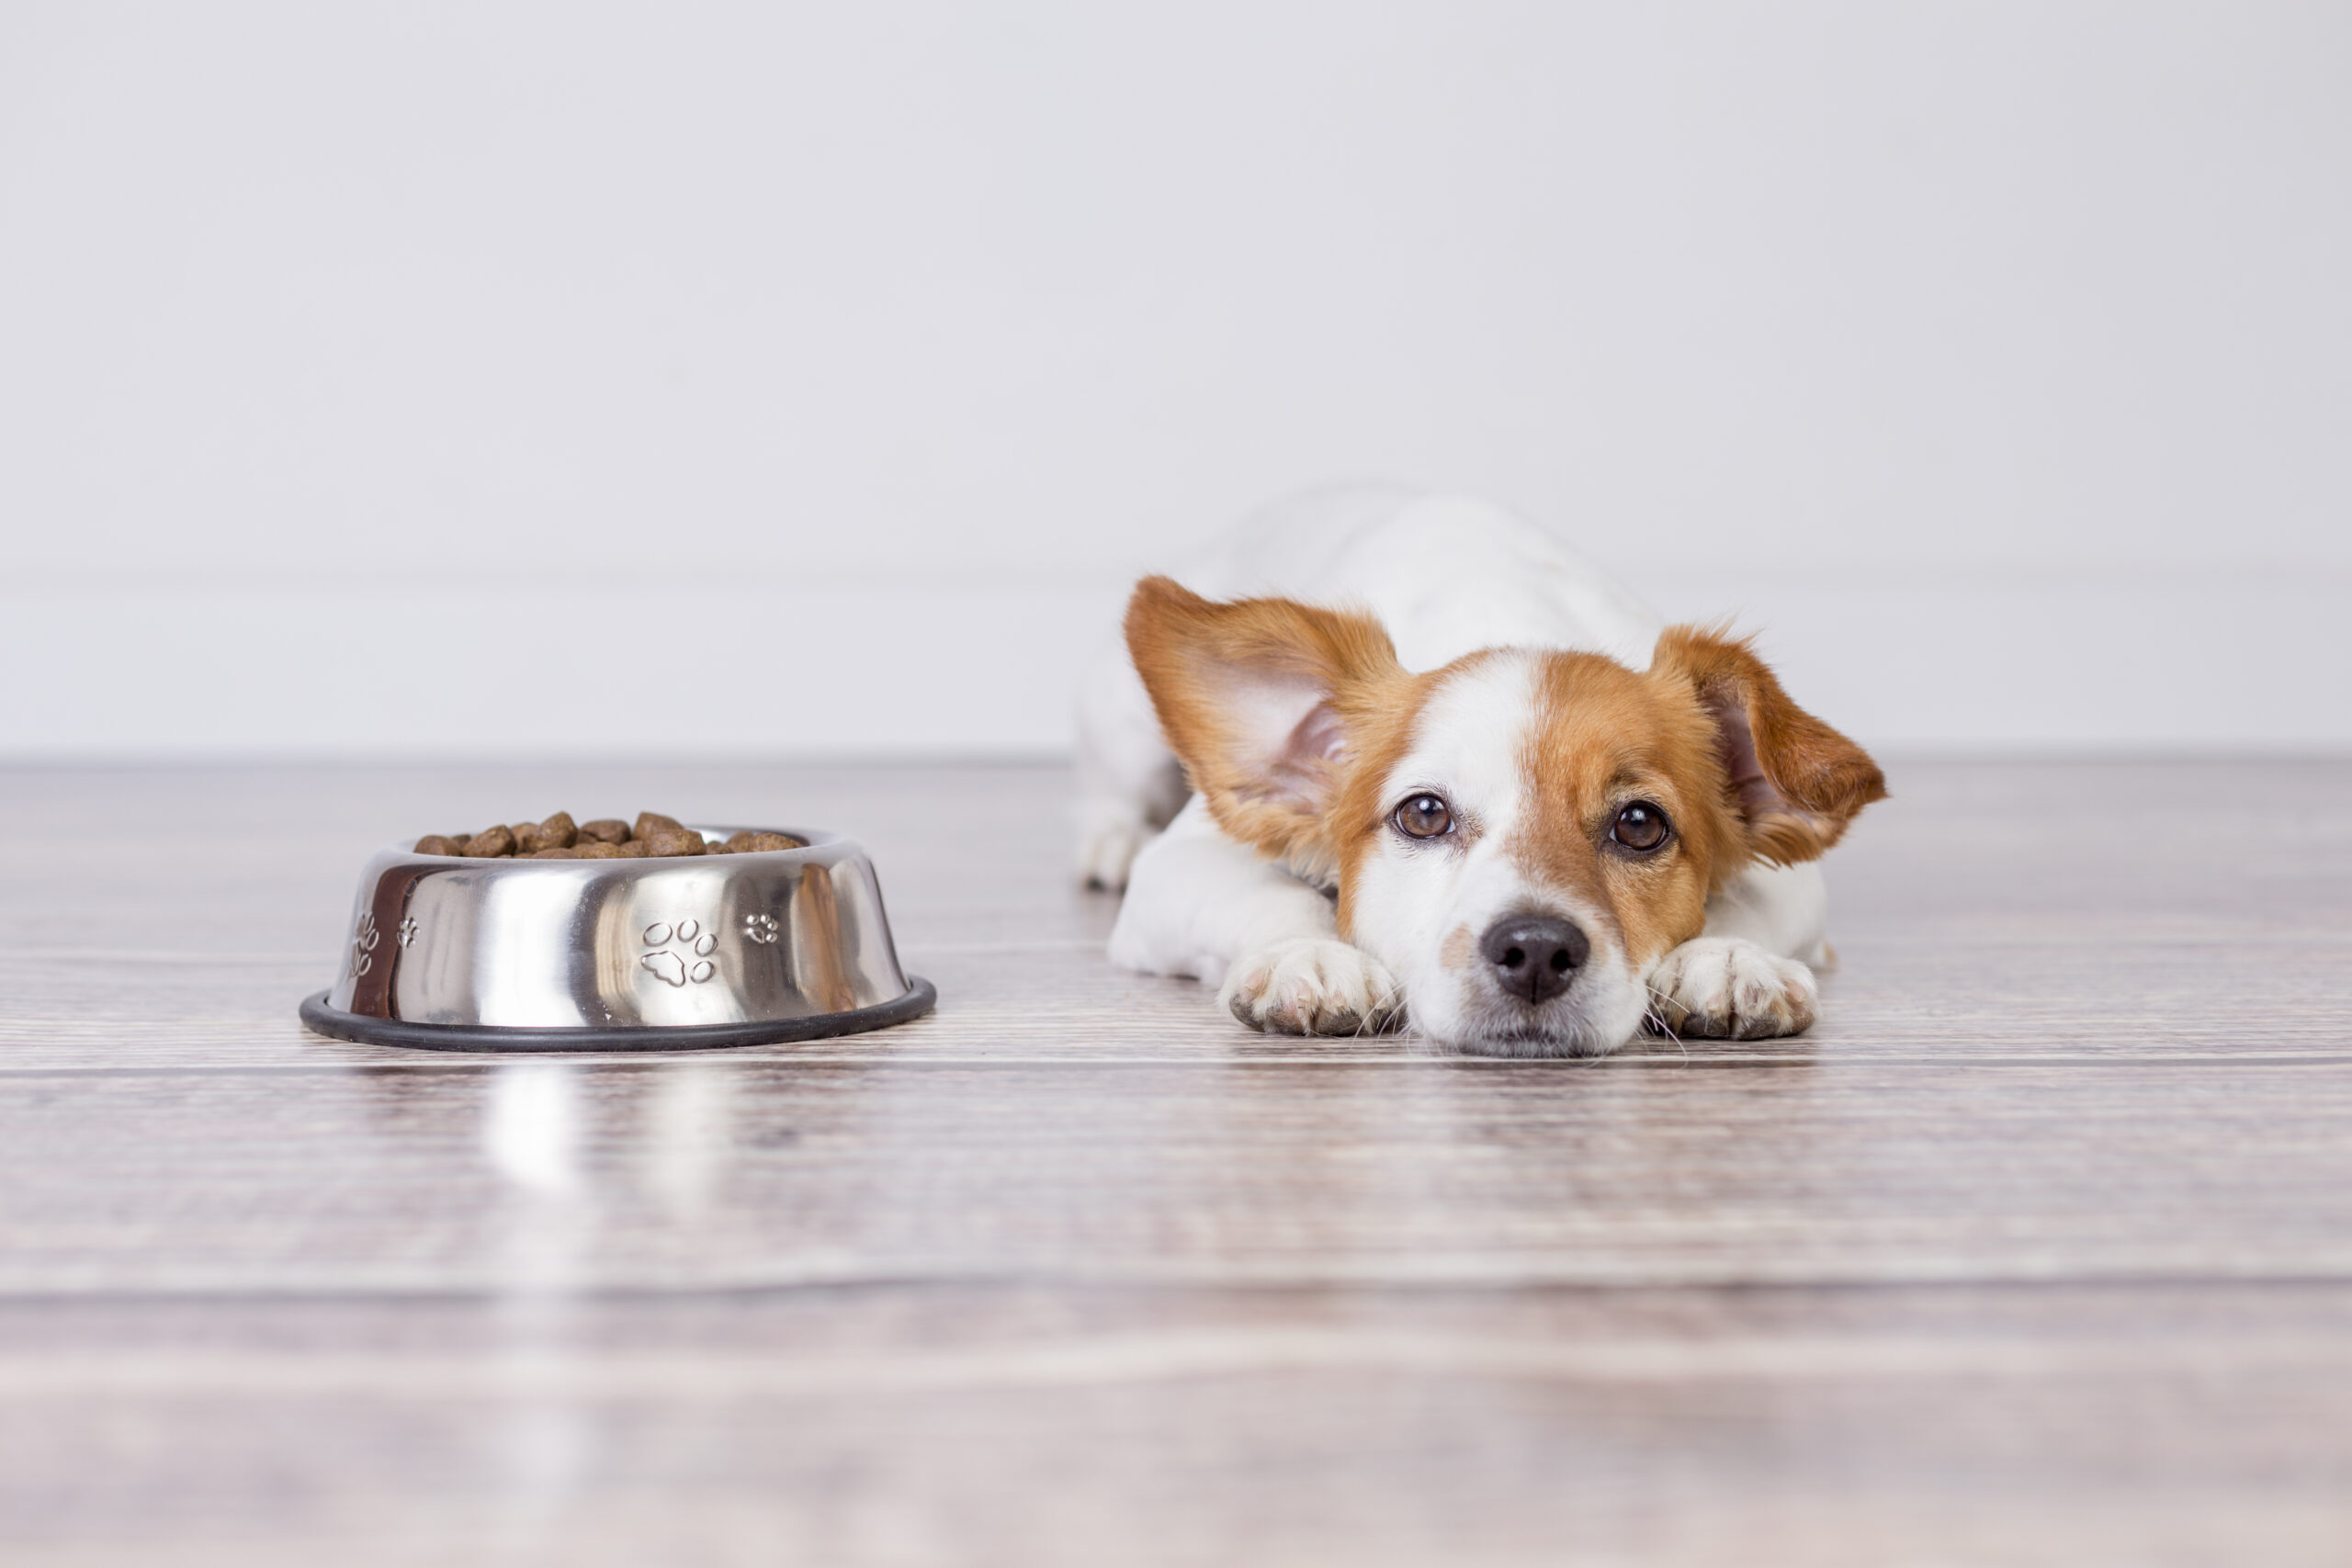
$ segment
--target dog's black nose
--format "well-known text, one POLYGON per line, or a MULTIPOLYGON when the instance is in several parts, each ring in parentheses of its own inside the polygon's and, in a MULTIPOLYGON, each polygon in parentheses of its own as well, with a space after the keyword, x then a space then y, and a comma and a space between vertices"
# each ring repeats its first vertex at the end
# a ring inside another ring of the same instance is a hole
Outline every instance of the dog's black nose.
POLYGON ((1481 947, 1503 989, 1534 1005, 1547 1000, 1566 990, 1589 954, 1589 941, 1578 926, 1561 918, 1525 915, 1506 917, 1488 929, 1481 947))

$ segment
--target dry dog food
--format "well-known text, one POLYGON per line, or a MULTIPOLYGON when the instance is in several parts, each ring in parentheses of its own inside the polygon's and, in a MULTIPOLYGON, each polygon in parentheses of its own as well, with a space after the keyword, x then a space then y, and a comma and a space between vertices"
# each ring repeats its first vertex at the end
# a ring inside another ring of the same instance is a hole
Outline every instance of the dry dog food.
POLYGON ((632 823, 611 818, 577 823, 568 812, 559 812, 541 821, 493 826, 473 834, 428 834, 414 844, 416 853, 479 858, 586 859, 673 857, 804 848, 804 841, 789 835, 748 830, 737 832, 722 842, 710 841, 669 816, 641 812, 632 823))

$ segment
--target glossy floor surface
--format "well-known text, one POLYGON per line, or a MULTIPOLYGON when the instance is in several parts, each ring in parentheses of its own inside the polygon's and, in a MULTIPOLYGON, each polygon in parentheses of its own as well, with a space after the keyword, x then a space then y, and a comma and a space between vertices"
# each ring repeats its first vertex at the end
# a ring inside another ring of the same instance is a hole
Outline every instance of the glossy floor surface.
POLYGON ((1909 764, 1830 865, 1838 971, 1812 1034, 1756 1046, 1650 1043, 1600 1064, 1448 1060, 1405 1038, 1322 1043, 1248 1035, 1191 984, 1114 974, 1099 955, 1114 904, 1066 880, 1063 773, 1015 767, 15 770, 0 784, 0 1560, 9 1563, 804 1562, 828 1564, 2328 1563, 2352 1562, 2352 763, 1909 764), (908 965, 939 985, 934 1018, 857 1039, 673 1057, 489 1059, 349 1046, 303 1033, 294 1006, 329 980, 359 863, 395 834, 555 811, 835 824, 874 849, 908 965))

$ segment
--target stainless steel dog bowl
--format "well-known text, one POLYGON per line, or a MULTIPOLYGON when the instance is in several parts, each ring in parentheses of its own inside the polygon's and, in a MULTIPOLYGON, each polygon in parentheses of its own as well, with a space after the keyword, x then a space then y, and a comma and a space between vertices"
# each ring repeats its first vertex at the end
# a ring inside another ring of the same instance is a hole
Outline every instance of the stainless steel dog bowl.
MULTIPOLYGON (((503 1051, 675 1049, 804 1040, 879 1028, 926 1013, 937 999, 931 984, 901 971, 875 871, 862 845, 837 833, 795 828, 773 829, 807 841, 802 849, 709 856, 583 860, 482 859, 419 854, 401 845, 376 853, 364 870, 335 985, 301 1004, 301 1021, 329 1037, 381 1044, 503 1051)), ((707 841, 739 830, 731 827, 698 827, 707 841)))

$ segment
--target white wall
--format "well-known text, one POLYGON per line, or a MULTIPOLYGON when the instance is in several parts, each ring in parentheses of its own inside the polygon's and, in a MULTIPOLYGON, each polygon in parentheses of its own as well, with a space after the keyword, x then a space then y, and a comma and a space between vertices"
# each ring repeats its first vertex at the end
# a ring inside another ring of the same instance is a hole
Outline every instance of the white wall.
POLYGON ((1487 493, 1577 530, 1673 613, 1741 612, 1803 699, 1869 740, 1909 746, 2352 744, 2352 6, 2214 4, 1166 6, 95 5, 10 0, 0 19, 0 751, 89 751, 1040 749, 1066 743, 1069 672, 1138 570, 1270 495, 1334 477, 1398 476, 1487 493))

